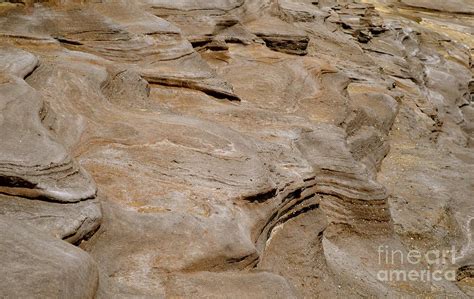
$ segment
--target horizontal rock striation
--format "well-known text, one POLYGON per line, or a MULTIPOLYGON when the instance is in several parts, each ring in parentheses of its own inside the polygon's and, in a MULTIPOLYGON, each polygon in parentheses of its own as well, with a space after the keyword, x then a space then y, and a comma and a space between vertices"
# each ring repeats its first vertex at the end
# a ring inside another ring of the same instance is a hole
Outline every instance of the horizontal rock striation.
POLYGON ((2 143, 0 147, 2 153, 0 163, 0 193, 18 195, 30 198, 44 198, 48 200, 62 202, 76 202, 95 197, 96 188, 92 179, 77 163, 72 160, 65 149, 61 146, 41 123, 40 113, 43 109, 43 103, 34 89, 27 84, 20 78, 5 74, 1 85, 2 95, 2 114, 1 131, 2 143), (16 130, 20 130, 23 134, 18 134, 16 130))
POLYGON ((72 1, 11 1, 0 3, 0 200, 1 247, 8 248, 3 275, 10 278, 0 290, 0 296, 119 297, 236 297, 333 298, 432 296, 462 298, 472 296, 473 234, 473 112, 472 39, 469 7, 435 1, 278 0, 72 1), (415 247, 422 254, 455 246, 456 260, 430 268, 455 271, 456 281, 383 281, 376 276, 383 270, 422 271, 428 264, 381 261, 380 247, 406 255, 415 247), (64 280, 59 288, 58 277, 64 280))
POLYGON ((0 207, 0 214, 16 218, 24 222, 39 227, 44 231, 73 243, 79 242, 97 230, 101 219, 101 212, 97 202, 92 200, 96 197, 97 188, 92 178, 71 156, 55 134, 45 126, 45 121, 50 113, 40 94, 23 80, 29 76, 38 68, 39 60, 35 55, 12 47, 1 48, 2 58, 0 62, 2 68, 0 88, 1 92, 0 127, 1 142, 0 149, 0 196, 2 200, 0 207))

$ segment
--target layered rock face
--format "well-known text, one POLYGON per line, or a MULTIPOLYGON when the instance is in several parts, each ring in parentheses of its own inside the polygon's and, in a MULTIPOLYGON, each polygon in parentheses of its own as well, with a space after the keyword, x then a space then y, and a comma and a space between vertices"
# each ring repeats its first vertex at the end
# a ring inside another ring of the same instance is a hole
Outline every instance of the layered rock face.
POLYGON ((1 297, 118 298, 138 297, 275 298, 315 298, 432 296, 466 298, 474 296, 474 149, 473 8, 470 1, 354 0, 202 0, 78 1, 0 1, 0 219, 2 251, 0 293, 1 297), (420 273, 437 273, 441 278, 419 277, 420 273), (398 273, 395 278, 380 275, 392 271, 398 273), (416 273, 404 279, 399 275, 416 273))

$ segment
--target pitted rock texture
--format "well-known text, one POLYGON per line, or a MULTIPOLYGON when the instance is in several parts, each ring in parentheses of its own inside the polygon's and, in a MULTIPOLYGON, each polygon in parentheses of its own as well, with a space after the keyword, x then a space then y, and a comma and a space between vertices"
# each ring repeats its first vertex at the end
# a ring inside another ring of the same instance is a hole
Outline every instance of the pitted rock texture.
POLYGON ((434 296, 465 298, 474 296, 474 152, 473 13, 469 1, 311 0, 116 1, 9 1, 0 3, 0 217, 3 227, 0 244, 9 254, 0 259, 8 283, 0 288, 0 295, 7 297, 36 296, 83 298, 175 297, 238 298, 326 298, 434 296), (380 261, 380 246, 405 255, 414 248, 422 252, 455 248, 456 259, 448 265, 437 263, 432 270, 455 271, 455 281, 382 281, 378 276, 381 270, 423 271, 431 265, 380 261), (64 279, 63 287, 58 287, 57 277, 64 279))

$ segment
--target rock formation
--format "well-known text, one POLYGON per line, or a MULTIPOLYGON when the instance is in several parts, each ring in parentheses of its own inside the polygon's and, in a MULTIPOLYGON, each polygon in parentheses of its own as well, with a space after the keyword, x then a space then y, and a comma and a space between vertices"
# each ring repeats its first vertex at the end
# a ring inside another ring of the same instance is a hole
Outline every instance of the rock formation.
POLYGON ((0 205, 2 297, 109 298, 145 297, 268 298, 327 298, 433 296, 465 298, 474 297, 474 81, 473 76, 474 8, 469 0, 444 1, 402 0, 245 0, 33 1, 0 1, 0 205), (380 279, 380 273, 391 270, 401 273, 455 273, 454 279, 380 279), (402 260, 414 251, 424 256, 449 249, 451 259, 440 255, 414 263, 402 260), (395 252, 401 259, 381 258, 395 252))

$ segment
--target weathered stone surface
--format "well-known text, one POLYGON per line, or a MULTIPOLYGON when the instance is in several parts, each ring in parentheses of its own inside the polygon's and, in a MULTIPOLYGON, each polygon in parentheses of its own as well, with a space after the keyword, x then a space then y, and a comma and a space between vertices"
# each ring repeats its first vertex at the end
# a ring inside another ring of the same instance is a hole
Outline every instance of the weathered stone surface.
MULTIPOLYGON (((0 145, 0 214, 9 216, 71 243, 76 243, 92 235, 98 228, 101 218, 101 211, 98 202, 94 200, 97 191, 95 183, 88 173, 72 158, 67 149, 61 142, 60 136, 49 126, 55 117, 48 104, 35 89, 23 80, 38 68, 39 61, 36 55, 7 45, 1 49, 0 94, 0 136, 2 141, 0 145)), ((78 123, 71 131, 81 135, 83 125, 78 123)), ((76 142, 73 135, 68 137, 72 142, 76 142)))
POLYGON ((2 47, 0 50, 1 55, 0 60, 0 65, 3 72, 8 73, 21 78, 25 78, 29 74, 37 67, 39 63, 38 58, 34 55, 28 52, 12 47, 2 47))
POLYGON ((23 223, 28 224, 51 235, 71 243, 76 243, 92 235, 98 228, 101 221, 101 209, 98 200, 89 200, 81 202, 68 204, 57 203, 42 201, 25 200, 24 198, 0 195, 0 214, 14 218, 23 223))
POLYGON ((289 54, 302 55, 306 55, 309 41, 309 37, 302 31, 293 26, 278 19, 271 18, 265 19, 259 19, 251 22, 246 25, 250 32, 261 38, 270 49, 289 54))
POLYGON ((94 298, 98 285, 98 273, 96 264, 87 253, 67 243, 41 232, 33 227, 4 216, 0 216, 0 229, 2 236, 0 247, 2 254, 0 272, 2 279, 0 283, 0 296, 7 298, 29 297, 42 298, 94 298))
MULTIPOLYGON (((17 195, 33 198, 43 197, 53 201, 74 202, 94 197, 96 192, 96 187, 89 175, 71 159, 64 147, 56 141, 54 137, 41 123, 41 114, 45 112, 44 104, 37 92, 24 81, 8 74, 0 74, 2 82, 0 86, 1 96, 1 110, 2 116, 0 126, 0 136, 2 140, 0 147, 0 192, 8 194, 17 195)), ((6 70, 21 73, 30 72, 36 61, 31 58, 30 65, 7 65, 6 70)))
POLYGON ((166 282, 167 292, 167 296, 174 297, 194 297, 217 298, 227 297, 232 298, 298 298, 291 286, 284 278, 274 274, 263 272, 244 274, 230 272, 223 274, 217 274, 209 272, 203 272, 195 274, 185 274, 172 277, 166 282))
MULTIPOLYGON (((473 222, 473 144, 474 121, 472 61, 473 38, 468 4, 420 1, 285 0, 277 1, 237 0, 193 1, 144 0, 131 2, 113 1, 54 1, 50 3, 0 4, 0 214, 16 219, 15 226, 32 225, 48 234, 81 246, 98 263, 100 282, 96 297, 221 297, 240 298, 453 296, 461 298, 473 296, 472 271, 474 263, 473 222), (382 270, 423 271, 429 264, 379 261, 380 245, 406 256, 415 247, 422 253, 455 247, 456 260, 429 268, 456 271, 456 281, 383 281, 377 276, 382 270)), ((91 269, 79 269, 77 275, 87 276, 91 269)), ((77 286, 85 293, 92 289, 77 286)))
POLYGON ((152 83, 170 86, 177 86, 200 90, 225 98, 238 99, 232 92, 232 87, 215 77, 213 70, 194 52, 190 43, 181 37, 180 30, 167 22, 127 6, 121 6, 109 5, 104 7, 99 5, 80 10, 76 9, 66 9, 52 10, 48 8, 39 8, 34 10, 34 14, 30 19, 34 23, 30 23, 19 15, 14 14, 3 24, 0 32, 12 38, 16 36, 36 36, 40 35, 44 38, 53 39, 68 49, 87 52, 124 65, 137 71, 152 83), (140 23, 135 23, 133 19, 140 19, 140 23), (71 22, 80 26, 70 26, 71 22))
POLYGON ((469 2, 456 0, 447 2, 448 1, 437 1, 439 0, 431 1, 423 0, 419 1, 409 0, 403 0, 400 2, 408 6, 421 8, 433 10, 443 12, 455 13, 459 13, 474 14, 474 4, 469 2))

